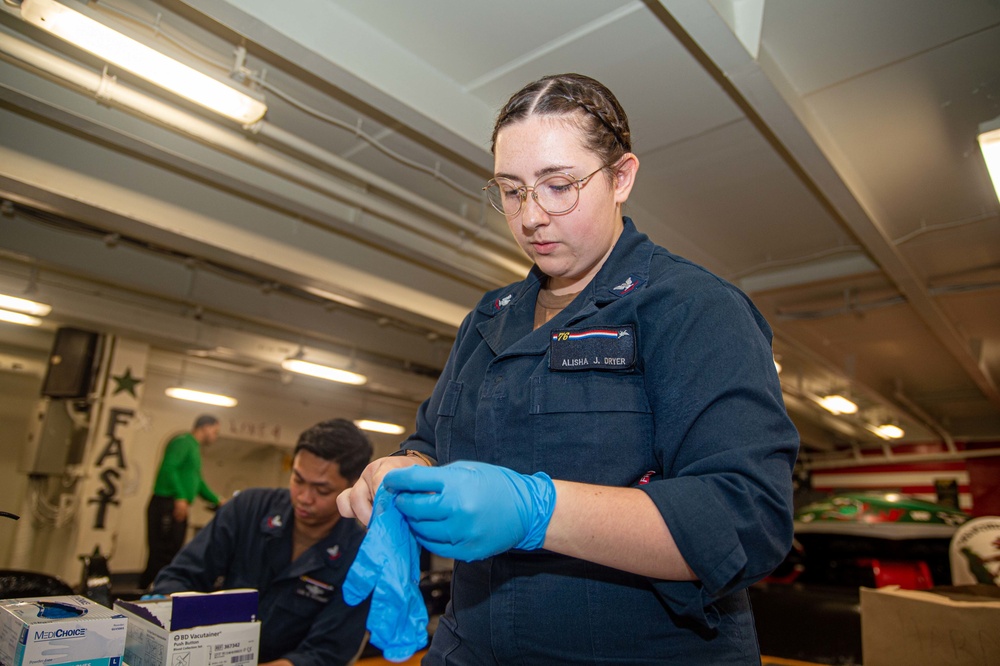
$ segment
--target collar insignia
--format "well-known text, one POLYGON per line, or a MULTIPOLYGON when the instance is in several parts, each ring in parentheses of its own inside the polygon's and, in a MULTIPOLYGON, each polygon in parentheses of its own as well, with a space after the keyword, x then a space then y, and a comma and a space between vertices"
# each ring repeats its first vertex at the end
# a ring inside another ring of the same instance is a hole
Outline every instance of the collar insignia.
POLYGON ((625 281, 611 289, 612 293, 620 297, 629 294, 642 284, 642 280, 633 275, 628 277, 625 281))

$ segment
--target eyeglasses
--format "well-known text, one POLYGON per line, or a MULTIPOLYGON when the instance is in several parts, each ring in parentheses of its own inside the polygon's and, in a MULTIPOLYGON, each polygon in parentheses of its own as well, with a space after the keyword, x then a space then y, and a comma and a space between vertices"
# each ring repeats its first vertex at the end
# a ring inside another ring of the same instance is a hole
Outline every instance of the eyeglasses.
POLYGON ((590 180, 595 175, 609 165, 605 164, 587 176, 577 179, 566 173, 556 173, 544 175, 537 180, 533 186, 520 186, 512 180, 502 177, 491 179, 483 188, 492 206, 499 212, 509 217, 514 217, 519 213, 530 191, 533 199, 543 211, 550 215, 560 215, 568 213, 575 208, 579 201, 580 191, 590 180))

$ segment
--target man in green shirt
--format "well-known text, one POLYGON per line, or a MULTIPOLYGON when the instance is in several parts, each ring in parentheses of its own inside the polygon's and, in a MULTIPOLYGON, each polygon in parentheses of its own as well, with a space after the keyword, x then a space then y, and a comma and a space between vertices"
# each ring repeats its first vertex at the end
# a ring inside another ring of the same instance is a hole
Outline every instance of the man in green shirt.
POLYGON ((209 446, 219 438, 219 420, 212 415, 202 415, 197 418, 191 431, 175 437, 168 443, 158 470, 153 491, 147 510, 147 532, 148 554, 147 565, 140 577, 139 586, 143 589, 148 588, 160 569, 169 564, 184 544, 190 505, 198 495, 213 505, 219 505, 219 498, 207 485, 201 475, 201 446, 209 446))

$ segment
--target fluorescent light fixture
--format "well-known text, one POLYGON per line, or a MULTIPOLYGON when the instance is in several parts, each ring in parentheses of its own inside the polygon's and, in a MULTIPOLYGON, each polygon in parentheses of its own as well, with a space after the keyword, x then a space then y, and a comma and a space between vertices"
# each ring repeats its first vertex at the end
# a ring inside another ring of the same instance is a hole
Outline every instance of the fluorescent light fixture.
POLYGON ((267 108, 264 102, 217 79, 180 62, 162 53, 84 13, 85 7, 78 11, 52 0, 22 0, 21 15, 24 20, 95 55, 161 87, 219 114, 246 125, 253 124, 262 118, 267 108))
POLYGON ((42 320, 37 317, 19 312, 14 312, 0 308, 0 321, 29 326, 41 326, 42 320))
POLYGON ((393 435, 401 435, 406 431, 403 426, 392 423, 361 419, 363 420, 355 420, 354 423, 359 429, 393 435))
POLYGON ((998 198, 1000 200, 1000 116, 979 126, 980 133, 977 138, 998 198))
POLYGON ((338 382, 355 385, 362 385, 368 382, 367 377, 361 374, 331 367, 294 358, 282 360, 282 368, 293 372, 338 382))
POLYGON ((166 395, 173 398, 223 407, 232 407, 237 405, 238 401, 234 398, 225 395, 206 392, 177 387, 171 387, 166 389, 166 395))
POLYGON ((884 439, 897 439, 901 438, 905 435, 905 431, 897 425, 887 423, 876 426, 872 429, 875 434, 884 439))
POLYGON ((0 308, 8 310, 36 316, 40 317, 48 315, 51 311, 51 306, 49 305, 22 298, 0 294, 0 308))
POLYGON ((855 403, 844 397, 839 395, 828 395, 819 399, 818 403, 824 408, 834 414, 854 414, 858 412, 858 407, 855 403))

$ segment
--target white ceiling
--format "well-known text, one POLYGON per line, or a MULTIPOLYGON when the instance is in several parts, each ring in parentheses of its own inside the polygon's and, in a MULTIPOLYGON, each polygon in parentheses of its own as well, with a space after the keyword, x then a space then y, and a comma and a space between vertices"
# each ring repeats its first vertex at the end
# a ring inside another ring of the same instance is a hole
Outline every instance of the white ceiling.
POLYGON ((229 70, 237 45, 248 49, 245 65, 270 107, 262 124, 248 131, 193 109, 110 68, 121 86, 138 91, 146 112, 133 111, 104 87, 101 99, 79 87, 98 80, 103 64, 40 33, 19 19, 19 1, 4 0, 0 30, 0 196, 11 203, 0 217, 0 292, 42 294, 55 306, 46 338, 0 328, 0 352, 11 356, 47 348, 53 326, 69 322, 149 340, 160 350, 279 380, 278 362, 301 346, 318 359, 364 366, 374 377, 369 393, 410 413, 441 367, 456 327, 483 290, 517 280, 528 266, 478 190, 493 170, 488 141, 496 108, 519 86, 544 74, 578 70, 606 82, 628 110, 642 170, 627 211, 654 240, 728 278, 748 292, 773 325, 787 403, 811 455, 881 444, 863 425, 893 419, 907 430, 906 440, 1000 441, 1000 207, 975 141, 979 124, 1000 116, 1000 3, 995 0, 645 0, 458 1, 268 0, 108 0, 89 7, 166 50, 229 70), (863 407, 856 418, 825 416, 810 396, 845 391, 863 407), (51 59, 34 48, 79 68, 67 75, 40 72, 51 59))

